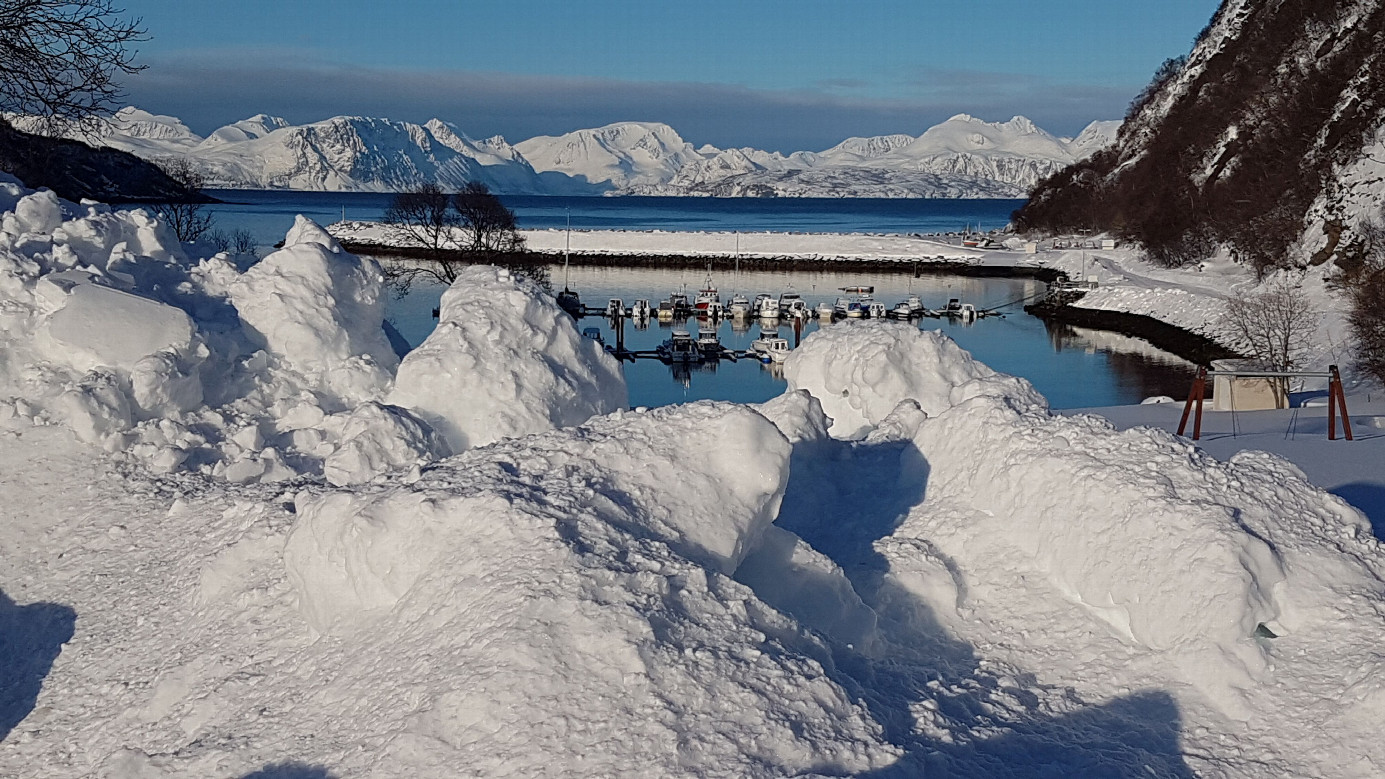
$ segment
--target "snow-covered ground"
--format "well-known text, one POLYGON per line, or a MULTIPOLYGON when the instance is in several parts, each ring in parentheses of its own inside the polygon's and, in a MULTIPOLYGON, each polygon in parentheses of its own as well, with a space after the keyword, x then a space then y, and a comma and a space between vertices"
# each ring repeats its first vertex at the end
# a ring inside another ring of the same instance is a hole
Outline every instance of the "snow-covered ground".
MULTIPOLYGON (((1385 771, 1377 724, 1385 710, 1385 553, 1364 515, 1276 455, 1248 451, 1223 459, 1155 427, 1118 428, 1097 415, 1054 415, 1027 381, 995 373, 938 333, 878 320, 829 328, 810 336, 783 367, 791 389, 759 407, 711 402, 629 411, 616 367, 538 290, 496 268, 472 267, 446 295, 436 333, 401 360, 382 326, 378 267, 350 256, 318 226, 300 219, 279 251, 252 266, 233 256, 191 260, 154 219, 0 185, 0 766, 0 777, 152 777, 749 776, 1045 776, 1374 777, 1385 771)), ((1284 452, 1341 466, 1381 461, 1377 403, 1351 401, 1363 441, 1295 447, 1315 437, 1307 408, 1284 452)), ((1379 493, 1385 478, 1365 473, 1360 484, 1379 493)))

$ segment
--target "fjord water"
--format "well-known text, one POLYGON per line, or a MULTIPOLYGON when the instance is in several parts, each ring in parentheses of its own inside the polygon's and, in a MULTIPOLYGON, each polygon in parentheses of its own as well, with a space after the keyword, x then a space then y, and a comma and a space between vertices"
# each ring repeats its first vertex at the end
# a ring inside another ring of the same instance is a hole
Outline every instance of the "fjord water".
MULTIPOLYGON (((943 233, 960 231, 968 226, 984 230, 1003 229, 1023 200, 752 198, 502 196, 503 203, 515 211, 521 229, 564 228, 570 218, 572 229, 885 233, 943 233)), ((222 229, 248 229, 262 245, 269 246, 281 240, 298 213, 325 225, 342 219, 374 221, 381 219, 393 195, 382 193, 303 192, 236 190, 209 190, 209 194, 225 202, 208 207, 222 229)))
MULTIPOLYGON (((562 228, 570 217, 573 229, 900 233, 948 233, 969 226, 985 230, 1003 228, 1020 200, 803 199, 505 196, 523 228, 562 228)), ((1154 395, 1183 396, 1192 380, 1188 364, 1139 340, 1102 332, 1047 325, 1014 305, 1004 309, 1006 317, 987 318, 973 324, 927 319, 918 326, 941 329, 993 369, 1026 377, 1060 409, 1135 403, 1154 395)), ((930 308, 940 307, 953 296, 984 309, 1027 298, 1042 290, 1042 283, 1029 280, 839 273, 746 273, 714 277, 725 301, 734 292, 777 295, 792 288, 812 304, 836 299, 840 287, 862 284, 876 287, 876 298, 890 306, 913 292, 930 308)), ((339 220, 380 220, 392 194, 221 190, 210 193, 225 202, 210 207, 220 230, 248 229, 265 251, 283 237, 299 213, 326 225, 339 220)), ((747 360, 675 368, 650 359, 624 364, 632 405, 652 406, 708 398, 758 403, 781 393, 786 385, 778 368, 747 360)), ((695 291, 703 285, 705 272, 573 266, 569 280, 590 307, 604 306, 608 298, 647 299, 655 306, 672 291, 695 291)), ((431 331, 441 288, 421 286, 403 300, 389 300, 388 316, 411 344, 418 345, 431 331)), ((717 326, 720 340, 728 349, 745 350, 760 331, 760 323, 726 321, 717 326)), ((644 331, 627 323, 625 336, 628 349, 653 350, 674 329, 654 321, 644 331)), ((579 328, 598 327, 609 344, 615 341, 609 321, 589 316, 578 323, 579 328)), ((563 285, 562 268, 551 268, 555 287, 563 285)), ((813 318, 799 336, 804 338, 820 325, 813 318)), ((782 322, 779 333, 794 341, 788 322, 782 322)), ((677 324, 696 334, 698 322, 677 324)))
MULTIPOLYGON (((916 326, 941 330, 994 369, 1028 378, 1048 398, 1055 409, 1131 404, 1156 395, 1184 396, 1191 383, 1192 366, 1139 340, 1103 332, 1048 325, 1013 305, 1003 309, 1004 316, 988 317, 970 324, 944 319, 923 319, 916 326)), ((1044 283, 1033 280, 848 273, 803 273, 746 272, 713 276, 724 302, 735 292, 745 294, 797 292, 812 306, 842 296, 841 286, 873 285, 876 299, 890 306, 916 293, 928 308, 940 308, 952 297, 986 309, 1029 298, 1044 291, 1044 283)), ((656 406, 702 399, 762 402, 782 393, 786 385, 779 367, 745 359, 690 366, 666 365, 651 358, 623 364, 632 406, 656 406)), ((706 282, 705 272, 607 267, 572 267, 569 272, 570 283, 589 307, 598 308, 618 296, 627 308, 635 299, 646 298, 655 306, 672 292, 695 293, 706 282)), ((434 328, 432 313, 441 295, 442 287, 417 287, 403 300, 391 300, 387 308, 392 322, 411 345, 418 345, 434 328)), ((744 352, 766 325, 794 344, 796 336, 792 320, 727 319, 713 324, 724 348, 744 352)), ((700 321, 696 319, 666 324, 653 319, 643 328, 627 319, 623 333, 628 350, 652 350, 678 328, 697 336, 700 321)), ((615 344, 615 328, 602 316, 587 316, 578 321, 579 329, 598 328, 607 344, 615 344)), ((797 337, 804 338, 823 325, 816 317, 807 320, 797 337)), ((551 268, 554 286, 563 287, 563 269, 551 268)))

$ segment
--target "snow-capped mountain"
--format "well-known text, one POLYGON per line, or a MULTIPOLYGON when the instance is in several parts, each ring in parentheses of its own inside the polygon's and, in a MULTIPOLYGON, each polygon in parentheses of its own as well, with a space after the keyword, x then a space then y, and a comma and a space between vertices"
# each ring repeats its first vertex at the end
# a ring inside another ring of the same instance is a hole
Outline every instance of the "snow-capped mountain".
POLYGON ((342 116, 295 127, 282 118, 262 114, 219 128, 202 139, 176 118, 126 107, 97 131, 99 143, 153 160, 184 156, 198 163, 213 187, 312 190, 397 191, 429 180, 451 189, 477 179, 498 192, 516 194, 616 194, 819 197, 1022 197, 1038 179, 1097 150, 1114 137, 1116 122, 1094 123, 1075 140, 1054 137, 1020 116, 1004 123, 988 123, 966 115, 956 116, 916 137, 902 134, 850 139, 822 152, 802 151, 786 155, 752 148, 721 149, 708 145, 696 148, 665 123, 625 122, 553 136, 540 136, 512 145, 499 136, 477 141, 453 125, 435 118, 421 125, 375 118, 342 116))
POLYGON ((988 123, 962 113, 915 137, 900 134, 865 138, 852 138, 820 153, 799 152, 786 156, 747 149, 725 151, 711 157, 702 149, 703 160, 680 171, 663 186, 630 187, 641 194, 695 194, 721 196, 878 197, 1023 197, 1038 180, 1096 151, 1114 139, 1117 122, 1094 122, 1076 140, 1053 137, 1022 116, 1003 123, 988 123))
POLYGON ((623 122, 592 129, 585 129, 558 136, 537 136, 514 146, 538 171, 559 173, 617 191, 666 184, 686 166, 704 161, 705 155, 696 150, 671 127, 661 123, 623 122))

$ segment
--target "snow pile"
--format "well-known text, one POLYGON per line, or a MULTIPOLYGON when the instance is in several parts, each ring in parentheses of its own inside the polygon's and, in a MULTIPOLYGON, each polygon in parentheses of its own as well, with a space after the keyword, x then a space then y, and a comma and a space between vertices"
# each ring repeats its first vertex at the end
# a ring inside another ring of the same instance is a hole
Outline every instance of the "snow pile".
POLYGON ((623 408, 627 402, 626 385, 618 363, 594 341, 580 337, 569 316, 531 281, 515 278, 505 270, 487 266, 466 267, 442 298, 438 325, 432 334, 402 361, 389 402, 416 410, 438 430, 456 452, 508 438, 581 423, 593 416, 623 408))
POLYGON ((791 391, 804 388, 820 401, 823 411, 832 419, 831 434, 841 438, 857 438, 883 421, 903 399, 915 400, 926 414, 934 414, 977 395, 996 395, 1022 406, 1046 407, 1046 400, 1025 380, 1002 375, 977 361, 939 331, 924 331, 904 323, 878 320, 846 323, 814 332, 785 362, 784 373, 791 391))
POLYGON ((388 387, 398 360, 383 331, 383 274, 373 261, 363 261, 343 252, 337 241, 305 217, 299 216, 287 236, 283 248, 267 256, 230 285, 230 298, 251 341, 273 357, 307 377, 311 386, 326 396, 349 403, 378 398, 388 387))
MULTIPOLYGON (((486 305, 447 320, 485 342, 528 327, 537 333, 517 355, 508 347, 472 349, 466 361, 430 377, 428 360, 454 356, 435 339, 406 369, 397 392, 394 378, 400 362, 383 329, 382 273, 376 263, 346 254, 333 236, 300 216, 280 249, 242 272, 226 254, 191 263, 165 225, 147 213, 65 203, 48 191, 30 192, 11 180, 0 180, 0 203, 11 207, 0 220, 0 419, 69 426, 83 439, 159 472, 191 471, 236 483, 322 477, 334 484, 361 484, 385 472, 435 460, 452 450, 423 418, 449 421, 448 430, 494 439, 583 421, 625 405, 625 393, 618 366, 579 336, 570 318, 532 287, 505 281, 508 296, 495 286, 498 271, 472 270, 469 280, 492 280, 484 292, 458 293, 453 313, 484 297, 486 305), (467 415, 478 410, 489 418, 479 428, 467 415), (413 396, 424 405, 417 413, 404 407, 413 396), (389 406, 382 401, 393 392, 402 399, 389 406), (468 391, 483 390, 468 408, 468 391)), ((466 438, 449 434, 461 449, 466 438)))

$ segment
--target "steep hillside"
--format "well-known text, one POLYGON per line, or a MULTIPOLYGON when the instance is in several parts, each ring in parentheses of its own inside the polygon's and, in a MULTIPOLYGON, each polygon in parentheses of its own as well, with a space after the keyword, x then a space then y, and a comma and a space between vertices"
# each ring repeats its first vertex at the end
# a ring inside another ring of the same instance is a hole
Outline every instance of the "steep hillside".
POLYGON ((1033 191, 1030 203, 1015 215, 1018 227, 1058 230, 1086 227, 1111 230, 1143 243, 1154 258, 1170 265, 1201 258, 1220 244, 1257 269, 1348 260, 1360 252, 1359 225, 1379 208, 1385 164, 1385 3, 1380 0, 1225 0, 1185 61, 1172 61, 1137 101, 1114 146, 1045 180, 1033 191))
POLYGON ((108 148, 93 148, 80 141, 37 136, 16 129, 0 118, 0 170, 11 174, 28 186, 49 188, 61 197, 75 202, 86 198, 111 202, 178 202, 207 199, 197 193, 190 193, 156 166, 133 154, 108 148))

